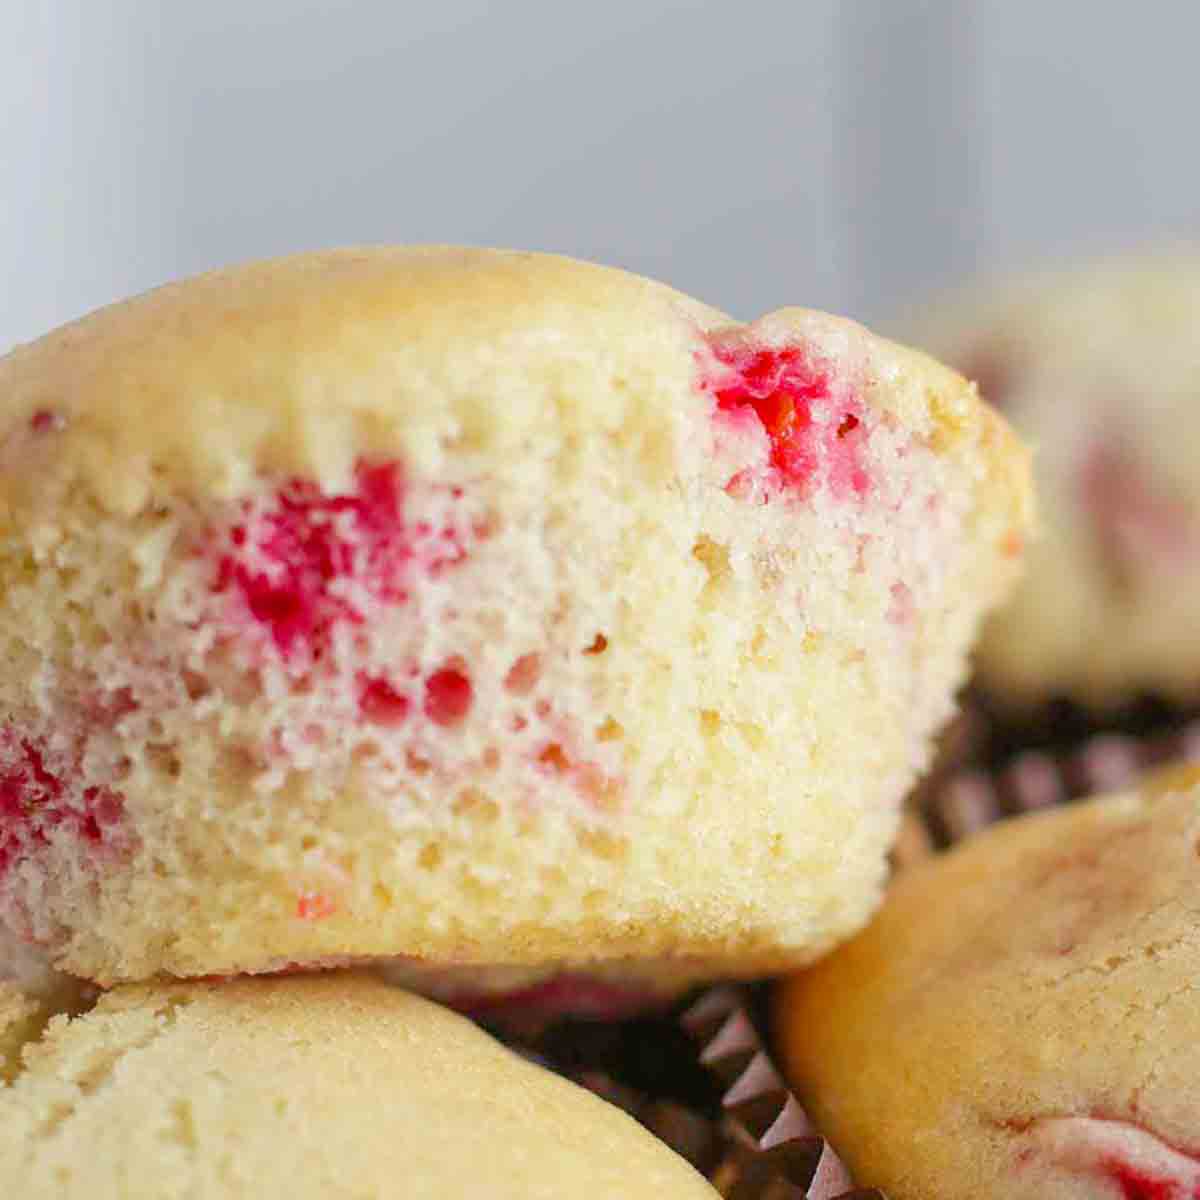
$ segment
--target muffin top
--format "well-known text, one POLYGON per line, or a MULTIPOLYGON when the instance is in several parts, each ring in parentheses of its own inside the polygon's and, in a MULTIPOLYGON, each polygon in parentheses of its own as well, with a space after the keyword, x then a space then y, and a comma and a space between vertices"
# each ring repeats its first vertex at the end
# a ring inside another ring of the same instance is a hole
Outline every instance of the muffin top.
POLYGON ((117 989, 80 1018, 55 1017, 41 1040, 26 1046, 21 1071, 0 1093, 0 1195, 106 1198, 304 1198, 465 1197, 712 1197, 713 1191, 688 1165, 618 1109, 504 1048, 461 1017, 364 975, 331 974, 117 989))
POLYGON ((896 1200, 983 1200, 998 1197, 1188 1200, 1200 1194, 1200 1014, 1196 981, 1200 971, 1200 770, 1178 767, 1153 778, 1137 791, 1002 823, 900 877, 877 920, 857 939, 782 986, 774 1007, 782 1055, 801 1096, 862 1183, 883 1187, 896 1200))

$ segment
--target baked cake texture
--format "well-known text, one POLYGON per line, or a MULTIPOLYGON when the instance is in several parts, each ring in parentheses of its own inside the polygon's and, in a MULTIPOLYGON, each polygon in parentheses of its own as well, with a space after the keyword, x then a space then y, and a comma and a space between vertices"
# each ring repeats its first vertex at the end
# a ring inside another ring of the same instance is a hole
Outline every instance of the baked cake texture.
POLYGON ((959 375, 843 320, 793 308, 745 326, 664 287, 624 273, 547 256, 489 251, 372 248, 305 255, 206 275, 98 312, 0 360, 0 921, 63 967, 99 982, 248 971, 388 956, 437 971, 474 966, 558 974, 602 962, 670 959, 683 974, 749 974, 811 957, 859 927, 877 904, 900 805, 951 706, 978 623, 1014 581, 1031 515, 1026 451, 959 375))

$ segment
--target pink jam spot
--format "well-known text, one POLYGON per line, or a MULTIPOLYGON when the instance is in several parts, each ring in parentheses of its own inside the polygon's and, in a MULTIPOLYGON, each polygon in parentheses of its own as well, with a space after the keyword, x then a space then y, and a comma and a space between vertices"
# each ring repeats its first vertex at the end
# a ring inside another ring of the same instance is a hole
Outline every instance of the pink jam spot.
POLYGON ((471 707, 473 692, 471 681, 464 672, 452 666, 436 671, 426 682, 424 709, 427 716, 437 724, 445 726, 455 725, 463 720, 471 707))
POLYGON ((336 910, 336 902, 330 897, 324 893, 316 892, 305 892, 300 895, 297 902, 296 914, 299 919, 309 921, 321 920, 332 916, 336 910))
POLYGON ((1102 1171, 1115 1181, 1121 1189, 1124 1200, 1200 1200, 1200 1185, 1186 1191, 1178 1180, 1151 1174, 1119 1159, 1111 1159, 1102 1163, 1102 1171))
POLYGON ((61 415, 50 410, 38 410, 30 419, 30 428, 34 434, 41 435, 61 430, 65 425, 65 420, 61 415))
MULTIPOLYGON (((835 400, 829 369, 813 362, 802 347, 760 348, 716 343, 712 348, 716 359, 728 370, 706 386, 713 390, 719 411, 738 421, 748 415, 765 431, 770 445, 769 462, 777 483, 808 493, 823 471, 834 497, 865 496, 870 480, 861 460, 866 437, 861 404, 852 396, 835 400)), ((740 471, 727 485, 733 495, 748 495, 751 481, 740 471)))
POLYGON ((1039 1157, 1076 1174, 1104 1177, 1118 1187, 1125 1200, 1200 1200, 1200 1159, 1185 1149, 1169 1142, 1142 1123, 1098 1113, 1087 1116, 1067 1116, 1043 1118, 1019 1124, 1000 1123, 1030 1138, 1039 1157))
POLYGON ((515 661, 505 677, 504 686, 510 692, 516 695, 528 695, 536 685, 541 675, 541 660, 539 654, 531 653, 520 657, 515 661))
MULTIPOLYGON (((353 490, 330 495, 302 478, 290 480, 263 509, 247 503, 243 520, 230 529, 218 562, 214 592, 236 598, 238 617, 268 634, 267 646, 301 673, 328 663, 339 627, 366 625, 374 605, 399 606, 408 602, 410 581, 419 575, 435 577, 467 557, 464 541, 491 536, 487 521, 476 520, 460 529, 452 522, 404 521, 404 483, 398 462, 357 465, 353 490)), ((439 725, 453 726, 464 718, 472 703, 472 685, 466 672, 451 664, 425 680, 423 699, 419 683, 364 672, 358 679, 358 702, 364 720, 383 727, 399 727, 417 710, 439 725)), ((463 488, 454 485, 441 491, 453 501, 463 500, 463 488)))
POLYGON ((359 697, 359 707, 365 719, 375 724, 387 727, 396 727, 403 723, 407 717, 410 706, 408 698, 397 691, 390 682, 380 676, 364 680, 359 697))
POLYGON ((118 795, 104 787, 90 787, 81 792, 82 807, 72 804, 63 780, 47 769, 42 751, 28 740, 19 737, 8 727, 0 733, 0 829, 0 874, 37 849, 47 844, 52 831, 66 827, 78 838, 95 845, 102 843, 122 817, 122 801, 118 795))
POLYGON ((84 713, 89 720, 106 728, 111 728, 117 725, 122 719, 138 710, 139 706, 130 687, 125 686, 113 691, 96 691, 85 698, 82 705, 84 713))

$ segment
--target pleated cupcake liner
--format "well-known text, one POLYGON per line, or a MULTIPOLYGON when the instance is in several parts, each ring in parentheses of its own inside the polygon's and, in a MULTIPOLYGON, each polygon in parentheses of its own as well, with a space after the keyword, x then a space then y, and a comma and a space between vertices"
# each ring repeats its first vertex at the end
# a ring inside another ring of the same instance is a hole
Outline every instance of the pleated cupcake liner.
MULTIPOLYGON (((1200 719, 1174 714, 1160 705, 1158 723, 1149 721, 1150 709, 1139 710, 1147 724, 1128 722, 1125 728, 1097 729, 1077 737, 1074 723, 1059 727, 1057 740, 1048 734, 1038 741, 1013 749, 1011 733, 985 735, 977 732, 971 751, 950 763, 944 758, 914 795, 892 854, 893 868, 902 868, 1000 819, 1131 787, 1144 773, 1174 762, 1200 762, 1200 719)), ((965 718, 978 729, 986 722, 977 709, 965 718)))
POLYGON ((708 1177, 726 1200, 882 1200, 881 1192, 856 1188, 841 1160, 817 1131, 775 1067, 760 1030, 758 1006, 761 989, 746 985, 714 986, 685 1007, 665 1016, 618 1022, 562 1021, 521 1046, 523 1052, 625 1110, 708 1177))
POLYGON ((725 1142, 721 1161, 709 1177, 727 1200, 773 1200, 791 1197, 800 1200, 886 1200, 878 1189, 856 1187, 849 1172, 831 1145, 822 1137, 773 1062, 761 1030, 753 995, 744 987, 728 986, 712 988, 681 1014, 681 1023, 699 1045, 699 1059, 720 1085, 725 1142))

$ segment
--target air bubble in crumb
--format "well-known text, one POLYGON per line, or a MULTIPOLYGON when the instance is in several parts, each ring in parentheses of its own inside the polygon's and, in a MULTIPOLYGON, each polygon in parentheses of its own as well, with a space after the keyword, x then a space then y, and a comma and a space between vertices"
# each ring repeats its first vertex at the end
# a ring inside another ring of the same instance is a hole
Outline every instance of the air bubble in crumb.
POLYGON ((729 574, 730 564, 728 549, 705 535, 700 535, 692 548, 692 555, 703 565, 709 576, 710 582, 716 583, 729 574))
POLYGON ((451 810, 458 816, 479 824, 492 824, 499 818, 499 806, 485 794, 477 789, 468 788, 462 790, 455 799, 451 810))
POLYGON ((759 751, 764 749, 766 745, 766 737, 762 728, 757 724, 750 722, 737 722, 736 727, 738 732, 748 745, 754 750, 759 751))
POLYGON ((521 656, 513 663, 504 680, 505 689, 516 695, 527 695, 538 682, 541 672, 541 663, 540 656, 534 652, 521 656))
POLYGON ((552 743, 543 749, 538 756, 538 762, 543 765, 559 772, 566 772, 570 766, 569 760, 559 743, 552 743))
POLYGON ((582 849, 604 860, 615 861, 625 857, 628 852, 628 843, 626 839, 603 830, 593 829, 581 829, 578 834, 578 840, 582 849))
POLYGON ((437 843, 428 843, 421 850, 417 859, 418 865, 423 869, 429 871, 436 870, 441 863, 443 856, 441 848, 437 843))

